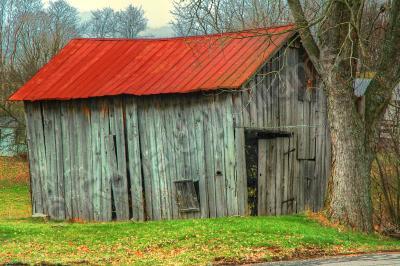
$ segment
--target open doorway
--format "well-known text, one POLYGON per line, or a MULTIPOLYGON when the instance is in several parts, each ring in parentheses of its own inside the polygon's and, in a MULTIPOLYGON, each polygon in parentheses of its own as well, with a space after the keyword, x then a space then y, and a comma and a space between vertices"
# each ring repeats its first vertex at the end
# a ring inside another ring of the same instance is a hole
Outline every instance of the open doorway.
POLYGON ((252 216, 257 216, 257 197, 258 189, 257 191, 258 181, 257 175, 258 173, 258 141, 255 139, 250 139, 246 138, 245 148, 246 160, 247 183, 248 201, 248 209, 249 207, 248 213, 252 216))
POLYGON ((272 215, 279 214, 282 205, 281 190, 282 175, 284 168, 288 166, 288 161, 284 162, 284 158, 287 154, 288 139, 292 136, 292 132, 264 130, 252 130, 246 130, 246 141, 245 143, 246 155, 248 202, 248 213, 253 216, 262 215, 272 215))

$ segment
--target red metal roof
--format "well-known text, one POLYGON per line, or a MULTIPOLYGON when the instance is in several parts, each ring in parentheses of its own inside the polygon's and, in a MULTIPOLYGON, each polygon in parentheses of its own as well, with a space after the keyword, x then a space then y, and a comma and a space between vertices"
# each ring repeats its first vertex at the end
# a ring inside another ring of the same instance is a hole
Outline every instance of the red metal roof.
POLYGON ((294 25, 203 36, 162 39, 74 39, 30 80, 14 94, 10 98, 10 100, 41 100, 58 99, 62 100, 126 94, 139 95, 144 95, 174 93, 184 93, 222 89, 233 89, 240 88, 272 54, 282 46, 294 33, 294 25))

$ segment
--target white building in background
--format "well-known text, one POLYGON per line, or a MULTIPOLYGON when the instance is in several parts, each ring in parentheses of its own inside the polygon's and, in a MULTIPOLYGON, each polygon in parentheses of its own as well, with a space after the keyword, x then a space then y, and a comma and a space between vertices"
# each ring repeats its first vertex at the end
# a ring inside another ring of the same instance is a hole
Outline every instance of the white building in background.
MULTIPOLYGON (((395 89, 393 93, 392 102, 388 107, 386 112, 382 126, 382 130, 381 133, 384 134, 383 137, 390 137, 390 130, 396 128, 400 128, 400 82, 395 89)), ((364 96, 372 79, 366 78, 356 78, 354 85, 355 94, 359 99, 359 108, 365 109, 365 100, 364 96)))
POLYGON ((15 156, 22 153, 26 151, 26 146, 19 143, 18 139, 18 123, 12 117, 6 116, 1 116, 0 119, 0 156, 9 157, 15 156))

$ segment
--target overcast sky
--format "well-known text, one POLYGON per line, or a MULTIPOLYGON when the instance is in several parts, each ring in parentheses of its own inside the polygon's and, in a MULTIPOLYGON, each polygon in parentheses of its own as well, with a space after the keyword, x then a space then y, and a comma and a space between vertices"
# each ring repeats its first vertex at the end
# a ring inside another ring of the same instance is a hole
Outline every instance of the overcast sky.
MULTIPOLYGON (((161 27, 166 25, 170 22, 172 18, 170 14, 170 10, 172 9, 172 0, 67 0, 71 5, 75 7, 81 12, 85 12, 106 7, 110 7, 116 10, 125 8, 130 4, 137 6, 142 6, 145 12, 145 16, 149 19, 148 27, 161 27)), ((45 0, 44 2, 48 3, 51 0, 45 0)))

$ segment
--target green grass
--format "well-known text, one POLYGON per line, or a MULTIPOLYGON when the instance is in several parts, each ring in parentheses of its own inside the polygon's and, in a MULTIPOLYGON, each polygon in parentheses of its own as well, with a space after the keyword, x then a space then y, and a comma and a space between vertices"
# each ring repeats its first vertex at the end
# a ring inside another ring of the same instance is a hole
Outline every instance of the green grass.
POLYGON ((60 223, 28 218, 30 214, 28 185, 16 184, 2 180, 0 184, 0 265, 4 263, 27 263, 72 264, 161 265, 204 265, 212 263, 226 263, 231 262, 244 263, 350 253, 384 250, 400 250, 400 242, 376 235, 369 235, 322 226, 317 222, 304 216, 231 218, 136 223, 132 222, 116 223, 60 223))
POLYGON ((29 195, 29 190, 27 185, 19 184, 10 185, 8 182, 0 181, 0 221, 3 220, 21 218, 28 217, 31 215, 31 211, 29 195))

